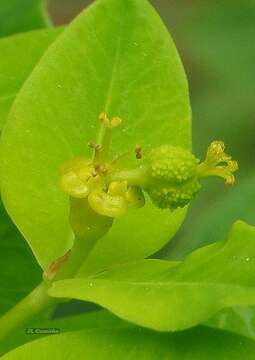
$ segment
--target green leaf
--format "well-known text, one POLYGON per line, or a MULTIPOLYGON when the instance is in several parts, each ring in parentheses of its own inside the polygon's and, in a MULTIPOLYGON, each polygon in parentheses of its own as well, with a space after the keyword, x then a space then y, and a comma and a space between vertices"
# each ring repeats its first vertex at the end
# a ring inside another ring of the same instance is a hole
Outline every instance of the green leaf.
POLYGON ((234 307, 229 309, 225 309, 220 312, 206 323, 206 325, 212 327, 225 330, 242 335, 255 340, 255 307, 254 306, 250 307, 234 307))
POLYGON ((175 334, 167 334, 154 332, 139 328, 99 330, 91 331, 77 331, 45 338, 32 342, 9 353, 2 357, 2 360, 25 360, 29 358, 35 358, 38 360, 45 360, 51 358, 57 360, 70 359, 68 360, 81 359, 123 359, 156 360, 160 359, 183 360, 213 360, 217 359, 222 360, 239 360, 243 358, 246 360, 254 360, 255 343, 251 340, 225 332, 201 327, 187 331, 175 334))
POLYGON ((41 270, 34 259, 28 246, 24 241, 24 240, 9 218, 4 209, 2 203, 0 203, 0 283, 0 316, 10 308, 18 301, 25 296, 40 282, 41 276, 41 270))
POLYGON ((50 21, 46 12, 46 0, 2 0, 0 10, 0 37, 31 30, 44 27, 50 24, 50 21))
MULTIPOLYGON (((178 54, 168 33, 158 16, 146 0, 98 0, 74 21, 49 49, 22 89, 16 101, 2 136, 1 156, 1 188, 5 205, 13 220, 24 235, 32 248, 40 264, 45 268, 51 261, 65 253, 72 245, 74 236, 69 223, 69 199, 59 188, 59 167, 65 161, 79 155, 92 156, 86 143, 96 138, 98 132, 97 117, 104 109, 111 115, 118 115, 124 119, 124 124, 121 130, 114 130, 112 154, 120 154, 127 151, 133 151, 135 144, 140 143, 146 152, 152 147, 165 143, 190 147, 190 112, 187 82, 178 54)), ((156 210, 148 200, 145 208, 130 214, 124 219, 117 220, 103 242, 105 257, 103 265, 132 257, 138 258, 147 256, 159 249, 177 230, 183 219, 185 210, 174 212, 156 210)), ((101 251, 97 247, 93 258, 101 251)))
POLYGON ((42 319, 38 320, 34 320, 27 324, 26 328, 19 330, 3 343, 0 344, 0 356, 7 352, 17 347, 34 340, 47 336, 47 333, 43 330, 48 329, 55 329, 61 333, 69 331, 88 329, 107 328, 118 328, 131 327, 130 323, 125 322, 110 314, 109 312, 100 310, 78 315, 51 320, 43 321, 42 319), (31 329, 34 333, 29 332, 28 333, 26 329, 31 329))
POLYGON ((154 253, 162 247, 168 240, 172 238, 184 219, 183 209, 175 211, 174 216, 165 211, 160 211, 150 204, 138 212, 134 212, 116 222, 108 234, 99 240, 80 269, 78 274, 87 275, 93 274, 106 269, 113 265, 141 259, 146 257, 154 253))
POLYGON ((0 60, 0 72, 2 75, 0 85, 0 128, 1 130, 5 122, 11 106, 18 92, 26 79, 46 49, 55 39, 61 31, 60 29, 52 29, 48 30, 39 30, 5 38, 0 39, 0 51, 1 55, 0 60))
POLYGON ((93 277, 86 278, 70 279, 56 282, 49 291, 50 295, 57 297, 67 297, 96 302, 122 318, 140 325, 163 331, 174 331, 184 329, 198 324, 205 321, 224 308, 238 305, 242 306, 255 304, 255 282, 254 278, 255 266, 255 228, 242 222, 237 222, 231 230, 228 241, 215 244, 200 249, 188 256, 184 262, 178 263, 156 260, 145 260, 139 263, 125 265, 93 277))

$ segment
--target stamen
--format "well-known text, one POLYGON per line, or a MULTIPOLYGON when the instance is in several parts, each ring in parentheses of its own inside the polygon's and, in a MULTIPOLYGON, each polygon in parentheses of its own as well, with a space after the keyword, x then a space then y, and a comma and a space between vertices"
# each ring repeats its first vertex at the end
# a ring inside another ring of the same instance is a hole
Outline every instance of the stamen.
POLYGON ((101 127, 98 135, 97 142, 100 146, 100 151, 95 151, 94 157, 94 161, 103 163, 107 158, 107 157, 111 143, 111 133, 112 129, 118 127, 122 122, 121 118, 117 117, 114 117, 110 120, 106 112, 102 112, 99 116, 99 120, 101 123, 101 127))
POLYGON ((88 145, 90 148, 94 150, 94 158, 96 159, 100 157, 100 153, 102 150, 102 146, 99 144, 97 144, 93 142, 89 142, 88 145))
POLYGON ((99 121, 104 125, 109 128, 110 126, 110 121, 106 113, 104 112, 102 112, 99 116, 99 121))
POLYGON ((89 142, 88 145, 89 147, 95 150, 100 150, 101 149, 101 145, 97 144, 93 142, 89 142))
POLYGON ((118 117, 113 117, 111 121, 110 122, 110 128, 115 128, 121 125, 122 121, 122 119, 118 117))
POLYGON ((92 177, 96 177, 98 174, 96 170, 96 169, 93 168, 91 172, 92 177))
POLYGON ((99 121, 105 126, 110 129, 118 127, 122 122, 122 119, 119 117, 114 117, 110 120, 105 112, 102 112, 99 116, 99 121))
POLYGON ((105 174, 108 170, 106 166, 101 164, 96 164, 94 169, 97 175, 98 174, 105 174))
POLYGON ((142 154, 142 149, 141 145, 137 144, 136 143, 135 149, 136 159, 140 159, 138 160, 142 159, 143 155, 142 154))

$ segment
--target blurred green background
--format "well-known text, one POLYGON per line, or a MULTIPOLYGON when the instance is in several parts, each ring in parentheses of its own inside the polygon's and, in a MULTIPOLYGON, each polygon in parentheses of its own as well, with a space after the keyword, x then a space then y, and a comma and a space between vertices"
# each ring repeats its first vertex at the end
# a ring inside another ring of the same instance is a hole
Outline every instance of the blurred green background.
MULTIPOLYGON (((193 114, 193 146, 194 152, 198 157, 203 158, 209 143, 213 140, 221 139, 226 143, 227 149, 239 163, 240 169, 237 176, 237 183, 233 188, 225 187, 221 180, 213 179, 206 181, 206 185, 191 206, 185 224, 168 246, 156 256, 171 258, 181 258, 190 251, 204 244, 224 239, 232 222, 239 218, 255 224, 255 191, 252 186, 253 170, 255 170, 255 75, 254 67, 255 61, 255 0, 249 0, 151 0, 170 31, 182 58, 189 82, 191 102, 193 114)), ((49 10, 55 24, 63 24, 68 22, 78 13, 92 1, 82 0, 49 0, 49 10)))

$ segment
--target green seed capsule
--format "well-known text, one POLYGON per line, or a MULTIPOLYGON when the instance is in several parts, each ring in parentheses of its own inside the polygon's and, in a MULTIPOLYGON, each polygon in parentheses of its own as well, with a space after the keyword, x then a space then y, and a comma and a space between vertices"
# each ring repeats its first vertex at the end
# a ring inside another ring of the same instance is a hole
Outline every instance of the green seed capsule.
POLYGON ((149 157, 148 166, 148 173, 150 178, 147 182, 145 188, 155 205, 160 208, 173 210, 177 208, 186 206, 194 197, 200 188, 200 185, 196 177, 199 160, 189 151, 180 147, 176 147, 169 145, 163 145, 152 150, 149 157))
POLYGON ((179 207, 183 207, 189 204, 189 203, 195 196, 201 187, 201 186, 196 178, 194 178, 182 184, 164 184, 166 185, 160 184, 156 184, 147 191, 152 200, 154 204, 158 207, 162 209, 167 209, 174 210, 179 207))
POLYGON ((156 148, 151 151, 149 159, 149 163, 151 175, 153 179, 176 183, 182 183, 195 176, 197 167, 199 160, 189 151, 180 147, 176 147, 169 145, 163 145, 156 148))

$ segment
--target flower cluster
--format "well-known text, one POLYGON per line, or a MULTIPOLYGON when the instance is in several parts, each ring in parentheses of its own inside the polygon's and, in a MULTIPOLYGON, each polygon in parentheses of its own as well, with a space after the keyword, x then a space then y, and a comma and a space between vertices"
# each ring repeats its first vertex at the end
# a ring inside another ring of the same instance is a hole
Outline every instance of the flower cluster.
POLYGON ((157 207, 172 210, 188 205, 197 193, 201 187, 200 181, 202 177, 217 176, 225 179, 226 184, 233 184, 235 180, 233 173, 238 169, 238 164, 225 151, 224 143, 216 140, 209 145, 205 161, 201 162, 188 150, 181 147, 169 145, 162 145, 153 149, 143 160, 141 147, 137 145, 135 151, 136 157, 140 162, 139 166, 131 169, 122 168, 119 161, 108 162, 107 155, 109 149, 112 129, 121 124, 121 118, 115 117, 110 120, 106 114, 102 113, 99 117, 102 126, 98 142, 88 145, 94 149, 94 157, 90 159, 79 157, 65 163, 61 168, 61 189, 72 198, 87 199, 90 207, 98 214, 113 218, 117 218, 125 215, 130 207, 142 207, 145 202, 143 192, 147 193, 157 207))
MULTIPOLYGON (((89 146, 95 149, 95 154, 94 159, 90 159, 79 157, 66 162, 61 167, 61 174, 60 185, 63 191, 73 198, 80 199, 87 199, 90 206, 95 212, 101 215, 116 218, 120 217, 126 214, 130 206, 135 207, 142 207, 145 201, 142 190, 136 186, 130 186, 126 180, 108 182, 107 175, 114 167, 113 163, 111 164, 100 162, 100 159, 104 148, 98 144, 90 143, 89 146)), ((121 120, 116 117, 110 121, 106 114, 102 113, 99 117, 100 122, 109 130, 114 128, 121 124, 121 120)))

